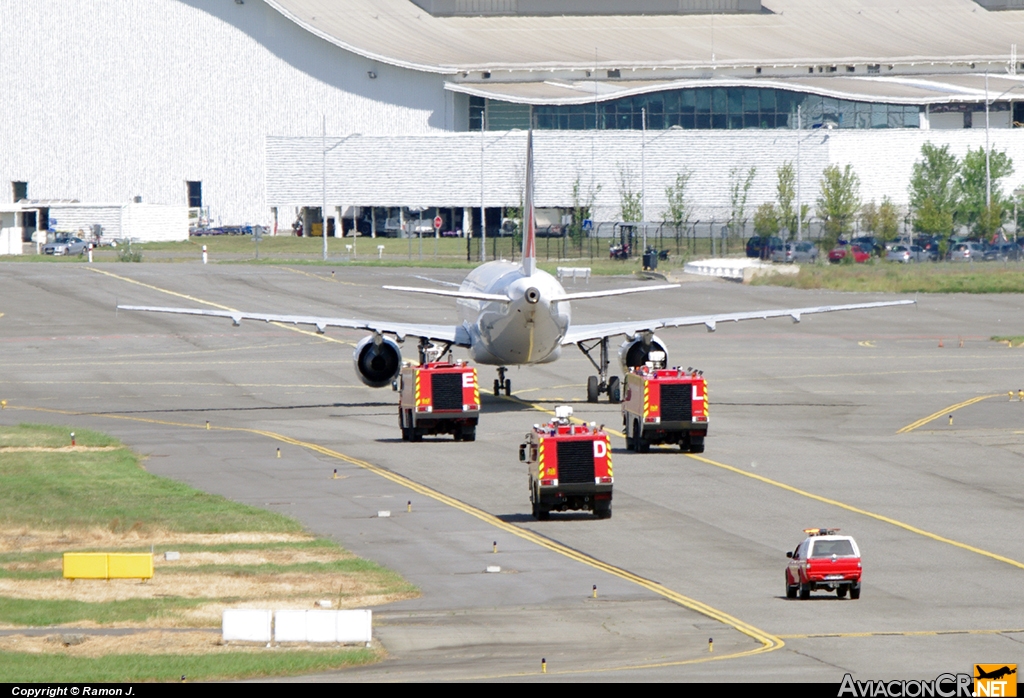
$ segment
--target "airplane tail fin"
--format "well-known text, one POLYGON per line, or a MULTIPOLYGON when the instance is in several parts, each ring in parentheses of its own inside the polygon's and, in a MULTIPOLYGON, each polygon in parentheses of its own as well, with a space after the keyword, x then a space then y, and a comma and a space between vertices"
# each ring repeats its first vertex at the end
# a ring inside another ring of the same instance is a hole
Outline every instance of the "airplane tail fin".
POLYGON ((527 156, 523 216, 524 227, 523 232, 523 251, 522 268, 526 276, 532 276, 536 268, 535 216, 533 198, 534 181, 533 162, 533 132, 532 126, 528 133, 527 146, 527 156))

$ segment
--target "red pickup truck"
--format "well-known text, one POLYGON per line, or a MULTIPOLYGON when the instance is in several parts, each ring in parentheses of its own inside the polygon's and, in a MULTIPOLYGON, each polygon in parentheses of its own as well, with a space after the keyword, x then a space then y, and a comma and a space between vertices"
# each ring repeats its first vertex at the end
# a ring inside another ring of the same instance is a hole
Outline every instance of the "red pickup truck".
POLYGON ((835 591, 839 599, 848 595, 855 600, 860 598, 862 568, 860 551, 855 540, 849 536, 838 535, 838 529, 815 528, 805 530, 807 537, 795 550, 786 554, 790 560, 785 573, 787 598, 809 599, 811 592, 816 590, 835 591))

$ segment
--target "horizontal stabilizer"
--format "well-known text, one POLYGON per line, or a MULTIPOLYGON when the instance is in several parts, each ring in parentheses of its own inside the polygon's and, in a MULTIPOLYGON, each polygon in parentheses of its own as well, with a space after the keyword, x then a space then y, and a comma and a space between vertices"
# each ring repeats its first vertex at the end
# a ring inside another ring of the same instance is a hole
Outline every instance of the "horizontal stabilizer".
POLYGON ((450 297, 461 299, 509 303, 511 299, 505 295, 493 294, 481 292, 465 291, 452 291, 414 287, 390 286, 383 286, 384 289, 423 294, 450 297))
POLYGON ((680 284, 667 284, 663 285, 625 289, 617 289, 602 291, 567 293, 563 295, 551 298, 551 302, 569 301, 596 298, 629 294, 678 288, 680 284))

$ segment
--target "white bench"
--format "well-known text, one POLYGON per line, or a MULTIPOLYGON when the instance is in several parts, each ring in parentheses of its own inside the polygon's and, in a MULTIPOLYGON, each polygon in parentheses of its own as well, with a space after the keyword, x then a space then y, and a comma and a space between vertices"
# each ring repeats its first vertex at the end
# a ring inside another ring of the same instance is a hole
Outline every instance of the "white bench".
POLYGON ((589 279, 591 275, 591 268, 587 267, 557 267, 557 275, 560 282, 564 280, 567 277, 571 277, 574 283, 577 278, 584 278, 589 285, 589 279))

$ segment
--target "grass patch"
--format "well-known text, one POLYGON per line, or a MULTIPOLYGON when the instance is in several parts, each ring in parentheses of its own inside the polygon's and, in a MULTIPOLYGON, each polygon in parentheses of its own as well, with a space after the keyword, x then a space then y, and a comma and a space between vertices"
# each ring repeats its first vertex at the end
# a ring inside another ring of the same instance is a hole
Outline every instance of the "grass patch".
POLYGON ((91 621, 102 624, 122 622, 143 622, 150 618, 169 615, 175 611, 193 608, 209 603, 215 599, 170 597, 166 598, 142 598, 94 603, 61 599, 27 599, 0 597, 0 623, 34 627, 58 625, 83 621, 91 621))
POLYGON ((184 674, 190 682, 237 678, 255 678, 317 672, 363 665, 376 661, 379 657, 377 652, 363 648, 349 650, 314 652, 301 651, 229 653, 210 655, 113 655, 97 658, 74 657, 58 654, 0 653, 0 683, 97 682, 125 683, 143 681, 179 681, 184 674))
MULTIPOLYGON (((294 520, 253 507, 234 503, 222 497, 207 494, 183 484, 147 473, 134 453, 123 447, 112 451, 8 452, 0 462, 0 499, 4 504, 0 517, 0 525, 56 529, 100 526, 113 531, 154 528, 183 532, 212 533, 235 532, 301 532, 301 526, 294 520)), ((8 445, 68 444, 68 428, 21 425, 13 428, 0 428, 0 443, 8 445)), ((113 438, 72 428, 84 441, 106 446, 119 444, 113 438)))
POLYGON ((797 275, 773 275, 758 277, 752 283, 756 285, 771 285, 810 289, 823 289, 852 292, 908 293, 1024 293, 1024 266, 993 263, 944 263, 905 265, 880 262, 856 265, 802 265, 797 275))
POLYGON ((994 336, 990 339, 996 342, 1005 343, 1012 347, 1018 347, 1024 345, 1024 336, 994 336))
POLYGON ((70 433, 74 431, 76 443, 81 446, 98 447, 119 446, 120 442, 110 436, 97 432, 72 426, 63 427, 57 426, 27 424, 23 423, 15 427, 6 427, 0 428, 0 447, 34 447, 57 448, 70 446, 70 433))

